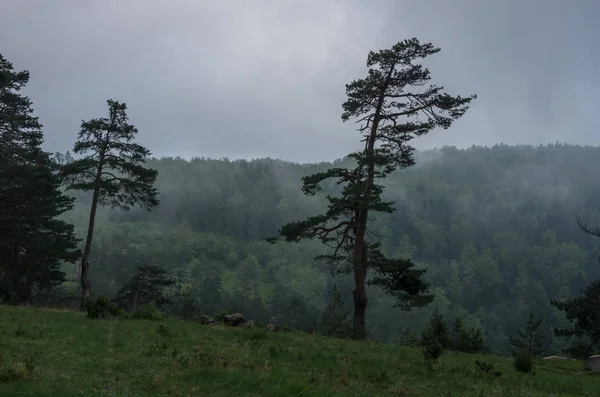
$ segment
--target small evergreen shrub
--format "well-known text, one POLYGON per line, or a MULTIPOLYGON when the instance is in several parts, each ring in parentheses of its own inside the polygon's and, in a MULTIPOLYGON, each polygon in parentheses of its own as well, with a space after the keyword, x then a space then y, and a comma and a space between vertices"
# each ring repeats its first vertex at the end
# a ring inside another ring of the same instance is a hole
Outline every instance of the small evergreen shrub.
POLYGON ((485 373, 494 375, 496 377, 501 377, 503 372, 499 371, 494 371, 495 366, 493 364, 485 362, 479 360, 475 360, 475 363, 477 367, 480 371, 485 373))
POLYGON ((135 311, 131 317, 137 319, 143 319, 148 320, 159 321, 163 319, 164 317, 154 302, 152 302, 141 307, 135 311))
POLYGON ((170 335, 170 331, 168 327, 163 323, 161 323, 157 326, 156 333, 157 335, 163 337, 171 336, 170 335))
POLYGON ((518 372, 527 373, 531 372, 533 368, 533 358, 528 354, 524 352, 515 355, 513 359, 513 363, 514 367, 518 372))
POLYGON ((436 363, 446 347, 449 346, 450 341, 448 328, 444 320, 442 315, 437 314, 437 309, 436 312, 425 328, 422 330, 421 343, 423 347, 423 355, 427 362, 431 364, 436 363))
POLYGON ((115 317, 119 316, 121 314, 121 310, 116 305, 107 298, 103 296, 99 296, 94 299, 90 297, 87 301, 85 307, 87 314, 88 318, 98 319, 102 318, 115 317))
POLYGON ((190 320, 199 314, 200 309, 195 298, 187 290, 183 295, 180 304, 180 316, 185 320, 190 320))
POLYGON ((468 332, 465 333, 465 345, 462 350, 463 352, 474 354, 484 352, 487 350, 487 346, 486 346, 484 337, 480 329, 471 328, 468 332))
POLYGON ((349 319, 350 312, 344 305, 344 303, 337 285, 334 284, 330 292, 330 301, 322 315, 322 331, 325 336, 343 339, 348 338, 352 336, 352 325, 349 319))
POLYGON ((228 310, 220 310, 214 317, 215 320, 219 322, 220 322, 224 321, 225 316, 229 315, 230 314, 238 312, 234 309, 236 308, 232 308, 228 310))
POLYGON ((587 341, 582 337, 575 337, 572 342, 566 351, 570 354, 572 358, 577 359, 586 359, 589 353, 590 349, 590 345, 589 341, 587 341))

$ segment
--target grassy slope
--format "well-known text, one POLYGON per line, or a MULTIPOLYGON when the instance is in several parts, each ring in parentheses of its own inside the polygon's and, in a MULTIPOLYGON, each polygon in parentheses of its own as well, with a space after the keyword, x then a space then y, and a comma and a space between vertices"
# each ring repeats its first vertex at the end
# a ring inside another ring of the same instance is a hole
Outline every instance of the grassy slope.
MULTIPOLYGON (((299 333, 268 333, 264 331, 202 326, 195 323, 172 320, 162 322, 168 331, 166 336, 157 331, 161 323, 137 320, 89 320, 79 313, 0 306, 0 352, 2 360, 0 377, 16 370, 19 380, 0 383, 0 395, 7 396, 319 396, 585 396, 598 395, 598 377, 572 374, 549 366, 557 363, 544 363, 531 374, 519 374, 511 366, 511 361, 506 358, 447 353, 431 372, 426 366, 419 350, 390 345, 336 340, 299 333), (474 364, 476 358, 495 364, 504 375, 499 378, 480 372, 474 364), (28 357, 32 357, 36 367, 29 374, 24 368, 28 357)), ((570 361, 559 364, 578 370, 582 364, 570 361)))

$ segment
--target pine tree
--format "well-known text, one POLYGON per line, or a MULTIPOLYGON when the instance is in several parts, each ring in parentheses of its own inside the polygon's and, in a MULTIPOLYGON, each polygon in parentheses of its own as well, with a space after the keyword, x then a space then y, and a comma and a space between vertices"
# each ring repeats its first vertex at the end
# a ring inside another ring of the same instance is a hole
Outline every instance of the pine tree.
POLYGON ((586 357, 595 348, 600 347, 600 280, 595 280, 586 288, 582 291, 582 295, 578 297, 563 300, 555 299, 551 301, 551 304, 560 310, 565 312, 567 319, 572 322, 573 326, 566 329, 554 328, 554 335, 561 337, 570 337, 574 336, 587 338, 588 343, 588 347, 585 353, 586 357))
POLYGON ((540 332, 541 320, 536 320, 534 313, 530 311, 527 321, 523 329, 518 331, 518 337, 514 338, 513 337, 509 338, 511 349, 515 355, 520 354, 525 354, 532 358, 540 355, 543 351, 543 341, 544 337, 540 332))
POLYGON ((30 81, 28 71, 16 72, 10 62, 0 55, 0 300, 11 302, 31 301, 33 290, 40 292, 47 291, 66 280, 60 268, 62 262, 75 262, 80 255, 73 225, 58 219, 60 215, 73 208, 73 199, 60 191, 61 181, 57 174, 56 166, 49 153, 42 151, 43 136, 42 127, 37 117, 32 116, 31 100, 18 92, 30 81))
POLYGON ((441 50, 430 44, 422 44, 414 38, 396 44, 390 49, 369 53, 367 60, 368 76, 352 82, 346 86, 347 101, 343 103, 342 121, 353 119, 362 124, 358 131, 363 137, 364 149, 347 156, 357 164, 353 169, 335 167, 303 178, 303 192, 307 195, 314 195, 321 190, 323 182, 334 177, 342 187, 341 197, 327 197, 329 204, 326 213, 284 225, 278 233, 289 242, 316 238, 333 249, 333 253, 319 257, 326 260, 340 272, 353 273, 355 286, 353 293, 354 300, 353 337, 362 340, 366 334, 365 316, 368 301, 366 290, 368 268, 375 270, 376 274, 369 284, 377 285, 397 298, 397 305, 404 310, 430 303, 433 297, 425 294, 428 284, 421 278, 425 270, 416 268, 409 259, 387 259, 380 250, 378 242, 368 241, 369 212, 393 213, 392 202, 382 200, 383 186, 376 183, 394 171, 414 165, 413 148, 408 144, 413 138, 424 135, 438 127, 446 129, 466 112, 474 96, 464 98, 451 96, 443 92, 443 87, 432 85, 422 88, 430 79, 430 71, 414 61, 433 55, 441 50))
POLYGON ((342 338, 351 337, 351 325, 349 319, 350 311, 344 307, 344 304, 338 287, 334 284, 331 289, 330 294, 330 302, 323 313, 322 320, 322 326, 324 335, 331 337, 342 338))
POLYGON ((454 321, 453 328, 451 332, 452 347, 457 351, 463 351, 465 348, 467 335, 467 331, 465 330, 462 322, 462 318, 460 316, 456 316, 454 321))
POLYGON ((219 264, 214 261, 203 261, 202 277, 199 281, 199 290, 198 292, 203 310, 208 313, 214 313, 222 300, 222 270, 219 264))
POLYGON ((155 266, 146 265, 137 267, 137 272, 125 286, 119 291, 117 300, 126 305, 132 313, 139 307, 154 302, 158 308, 171 302, 165 295, 165 288, 173 285, 176 281, 168 275, 165 269, 155 266))
POLYGON ((450 344, 450 335, 446 324, 442 316, 444 315, 438 314, 437 309, 430 321, 422 331, 421 339, 421 343, 423 347, 423 354, 426 360, 431 363, 435 363, 444 351, 450 344))
POLYGON ((151 152, 144 147, 132 142, 138 131, 134 126, 128 124, 127 108, 124 104, 108 99, 109 117, 83 121, 73 150, 74 154, 84 156, 61 166, 61 173, 69 189, 88 191, 93 193, 86 240, 81 261, 80 282, 82 291, 81 308, 82 311, 91 292, 91 286, 89 280, 89 258, 92 244, 96 212, 99 205, 106 205, 126 211, 136 204, 149 210, 159 204, 158 193, 154 186, 159 171, 142 166, 151 152))

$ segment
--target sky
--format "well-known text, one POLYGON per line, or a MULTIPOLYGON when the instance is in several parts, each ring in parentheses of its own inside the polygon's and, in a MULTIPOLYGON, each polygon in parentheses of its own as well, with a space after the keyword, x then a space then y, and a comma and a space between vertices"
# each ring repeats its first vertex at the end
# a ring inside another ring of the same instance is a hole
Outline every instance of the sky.
POLYGON ((600 109, 596 94, 600 89, 600 23, 600 0, 585 0, 307 0, 0 0, 0 52, 19 70, 30 70, 31 79, 26 91, 44 128, 47 151, 71 150, 82 120, 107 116, 107 98, 127 103, 130 122, 139 129, 138 141, 148 147, 155 156, 251 158, 269 157, 301 162, 330 161, 362 147, 355 123, 341 121, 346 84, 365 76, 367 54, 413 37, 442 49, 422 63, 430 69, 433 82, 452 95, 478 94, 469 111, 448 130, 436 130, 412 142, 419 150, 450 145, 467 148, 472 145, 569 143, 600 145, 595 117, 600 109))

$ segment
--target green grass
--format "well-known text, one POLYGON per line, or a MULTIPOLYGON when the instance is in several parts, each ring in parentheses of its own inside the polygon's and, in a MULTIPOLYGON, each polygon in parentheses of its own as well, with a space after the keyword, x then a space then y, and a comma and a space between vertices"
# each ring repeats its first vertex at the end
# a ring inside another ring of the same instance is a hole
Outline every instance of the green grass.
POLYGON ((581 362, 569 361, 540 363, 531 374, 521 374, 514 370, 510 359, 500 357, 445 353, 432 370, 427 367, 419 349, 366 342, 351 342, 298 333, 269 333, 265 331, 203 326, 195 323, 175 320, 160 322, 128 319, 112 320, 90 320, 80 313, 0 306, 0 396, 224 396, 453 396, 597 396, 599 377, 572 374, 582 368, 581 362), (474 363, 476 359, 491 363, 504 374, 500 378, 481 372, 474 363))

